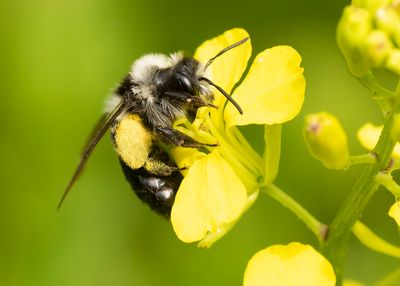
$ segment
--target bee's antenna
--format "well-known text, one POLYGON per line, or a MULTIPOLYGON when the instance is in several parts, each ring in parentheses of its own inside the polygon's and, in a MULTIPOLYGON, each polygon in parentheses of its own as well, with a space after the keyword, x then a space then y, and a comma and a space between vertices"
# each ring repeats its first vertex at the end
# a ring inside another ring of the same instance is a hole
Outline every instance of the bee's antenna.
POLYGON ((247 37, 243 39, 223 49, 216 55, 208 61, 206 65, 204 66, 204 70, 205 70, 212 64, 214 60, 226 52, 244 43, 249 40, 249 37, 247 37))
POLYGON ((239 112, 240 114, 244 114, 243 113, 242 109, 237 102, 220 87, 212 82, 212 81, 207 78, 203 77, 200 77, 199 80, 204 81, 213 86, 214 87, 226 97, 236 108, 239 112))

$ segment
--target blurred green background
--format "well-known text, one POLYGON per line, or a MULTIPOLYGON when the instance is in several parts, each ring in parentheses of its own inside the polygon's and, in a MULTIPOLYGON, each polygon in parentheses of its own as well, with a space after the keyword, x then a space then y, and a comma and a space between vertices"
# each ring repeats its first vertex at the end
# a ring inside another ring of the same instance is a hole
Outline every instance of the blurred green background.
MULTIPOLYGON (((349 1, 290 0, 270 1, 166 1, 46 0, 10 1, 0 0, 0 77, 1 87, 0 106, 1 146, 0 215, 0 285, 241 285, 246 262, 255 252, 271 244, 299 241, 317 246, 316 240, 303 224, 287 210, 263 195, 230 234, 208 251, 178 241, 169 223, 153 213, 136 198, 123 177, 110 141, 106 139, 101 142, 91 158, 86 170, 60 212, 56 212, 56 205, 78 161, 81 148, 101 112, 104 100, 111 89, 128 70, 131 63, 145 53, 184 50, 191 54, 201 42, 233 27, 243 27, 251 33, 254 53, 278 44, 290 44, 302 54, 307 82, 306 100, 302 112, 295 120, 284 126, 281 168, 277 183, 325 223, 330 221, 362 169, 355 167, 346 172, 328 171, 309 155, 302 139, 301 128, 305 113, 324 110, 334 113, 342 122, 348 134, 352 154, 363 152, 355 137, 356 130, 366 121, 380 122, 379 110, 366 91, 349 74, 335 43, 335 27, 343 8, 349 1)), ((350 245, 347 276, 370 284, 399 265, 398 260, 371 252, 353 239, 350 245)), ((374 230, 393 242, 400 242, 394 224, 386 215, 393 198, 383 190, 376 195, 362 218, 374 230)), ((262 149, 262 130, 256 127, 244 129, 258 149, 262 149)))

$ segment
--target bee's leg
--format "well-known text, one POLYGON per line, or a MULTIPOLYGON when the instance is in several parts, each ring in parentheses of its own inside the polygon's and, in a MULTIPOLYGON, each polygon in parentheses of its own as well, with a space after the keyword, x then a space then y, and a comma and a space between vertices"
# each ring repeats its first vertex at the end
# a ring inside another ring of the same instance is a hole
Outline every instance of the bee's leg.
POLYGON ((182 147, 199 148, 205 146, 218 146, 218 144, 209 144, 201 143, 173 128, 157 126, 156 128, 155 126, 155 132, 160 139, 161 140, 165 143, 169 145, 177 146, 182 147))
POLYGON ((183 92, 178 92, 168 91, 164 93, 164 95, 170 97, 172 101, 173 100, 180 102, 184 102, 192 104, 196 107, 208 106, 210 107, 217 108, 216 106, 212 104, 207 102, 197 95, 193 95, 189 93, 183 92))
POLYGON ((146 161, 143 167, 145 169, 150 173, 154 175, 161 176, 168 176, 172 174, 172 173, 180 170, 179 168, 175 166, 171 166, 162 160, 156 158, 150 157, 146 160, 146 161))

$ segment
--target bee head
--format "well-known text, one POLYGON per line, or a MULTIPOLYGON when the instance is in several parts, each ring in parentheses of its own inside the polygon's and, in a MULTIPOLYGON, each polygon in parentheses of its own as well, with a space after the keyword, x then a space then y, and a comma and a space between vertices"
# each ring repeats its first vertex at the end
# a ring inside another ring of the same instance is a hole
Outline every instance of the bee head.
POLYGON ((198 78, 198 71, 200 63, 193 58, 184 57, 180 62, 178 62, 174 68, 173 77, 176 82, 179 89, 184 92, 194 95, 198 95, 201 91, 201 87, 198 78))
MULTIPOLYGON (((213 57, 203 66, 194 58, 182 58, 176 65, 174 69, 173 76, 175 80, 179 85, 181 89, 180 91, 183 91, 193 95, 198 95, 202 94, 207 96, 210 92, 210 86, 214 87, 234 105, 240 114, 244 114, 242 110, 238 103, 222 88, 210 80, 205 74, 209 66, 213 63, 215 59, 221 56, 225 53, 234 48, 241 45, 250 39, 249 38, 245 38, 225 48, 220 51, 213 57)), ((212 95, 208 98, 213 98, 212 95)))

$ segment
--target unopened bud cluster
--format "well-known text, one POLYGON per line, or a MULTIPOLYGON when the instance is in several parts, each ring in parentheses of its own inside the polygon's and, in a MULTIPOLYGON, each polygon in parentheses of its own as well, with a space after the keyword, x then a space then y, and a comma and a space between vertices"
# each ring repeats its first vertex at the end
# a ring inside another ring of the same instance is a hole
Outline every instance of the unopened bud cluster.
POLYGON ((347 62, 350 72, 357 77, 362 77, 372 68, 386 68, 400 76, 400 0, 353 0, 351 5, 346 7, 338 24, 337 37, 338 44, 347 62))

